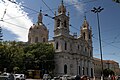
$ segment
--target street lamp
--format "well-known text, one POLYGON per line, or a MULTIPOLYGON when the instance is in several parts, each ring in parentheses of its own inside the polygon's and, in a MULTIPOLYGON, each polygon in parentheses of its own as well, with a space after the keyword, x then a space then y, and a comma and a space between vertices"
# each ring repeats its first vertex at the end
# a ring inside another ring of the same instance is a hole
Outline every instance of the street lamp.
POLYGON ((102 52, 101 39, 100 29, 99 18, 99 13, 105 8, 101 8, 101 6, 100 6, 97 8, 93 7, 93 11, 92 9, 91 11, 97 14, 98 27, 99 40, 100 53, 101 57, 101 67, 102 65, 101 70, 102 68, 101 72, 101 76, 102 80, 103 80, 103 65, 102 52))

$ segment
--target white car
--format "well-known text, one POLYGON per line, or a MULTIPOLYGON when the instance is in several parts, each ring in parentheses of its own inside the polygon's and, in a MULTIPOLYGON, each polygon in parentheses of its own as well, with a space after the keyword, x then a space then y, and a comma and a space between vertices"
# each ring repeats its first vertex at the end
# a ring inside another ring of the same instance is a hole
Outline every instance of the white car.
POLYGON ((15 78, 15 80, 25 80, 25 75, 23 74, 14 74, 15 78))
POLYGON ((0 75, 0 80, 12 80, 10 79, 15 80, 14 75, 13 75, 9 73, 4 72, 4 73, 0 75))

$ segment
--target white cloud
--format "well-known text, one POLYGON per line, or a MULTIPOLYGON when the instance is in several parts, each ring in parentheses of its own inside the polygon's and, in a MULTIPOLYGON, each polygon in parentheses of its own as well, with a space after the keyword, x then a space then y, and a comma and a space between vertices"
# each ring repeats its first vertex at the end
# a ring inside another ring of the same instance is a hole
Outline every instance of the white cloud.
POLYGON ((85 7, 84 9, 85 4, 80 0, 64 0, 65 2, 70 4, 74 6, 76 10, 77 10, 81 13, 85 13, 84 12, 85 7))
MULTIPOLYGON (((2 17, 4 21, 5 22, 0 21, 0 26, 3 26, 1 27, 10 31, 14 34, 18 36, 17 39, 17 40, 26 42, 27 40, 28 33, 29 27, 33 24, 29 17, 27 16, 28 12, 27 14, 23 9, 24 8, 19 5, 21 4, 16 4, 12 3, 7 0, 4 0, 0 1, 0 20, 2 17), (6 8, 6 15, 5 13, 4 18, 3 15, 5 11, 6 8)), ((15 1, 17 0, 13 0, 15 1)))

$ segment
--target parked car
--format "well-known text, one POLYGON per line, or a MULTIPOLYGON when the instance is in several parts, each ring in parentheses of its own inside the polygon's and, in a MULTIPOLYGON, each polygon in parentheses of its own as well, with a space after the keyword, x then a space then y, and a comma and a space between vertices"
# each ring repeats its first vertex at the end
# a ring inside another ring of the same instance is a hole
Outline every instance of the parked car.
POLYGON ((0 80, 10 80, 10 73, 7 73, 5 72, 0 75, 0 80))
POLYGON ((15 80, 25 80, 25 75, 23 74, 14 74, 15 78, 15 80))
POLYGON ((60 79, 65 80, 71 80, 71 76, 69 75, 62 75, 64 76, 60 77, 60 79))

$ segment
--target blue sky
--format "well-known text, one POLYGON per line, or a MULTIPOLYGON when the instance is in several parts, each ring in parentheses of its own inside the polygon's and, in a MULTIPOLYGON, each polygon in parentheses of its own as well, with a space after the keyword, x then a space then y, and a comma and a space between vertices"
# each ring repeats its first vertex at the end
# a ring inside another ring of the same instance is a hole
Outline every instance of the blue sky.
MULTIPOLYGON (((78 32, 77 33, 79 37, 80 32, 80 26, 82 25, 84 18, 84 12, 86 12, 86 17, 89 24, 92 28, 93 32, 93 46, 94 56, 98 58, 100 58, 99 45, 98 36, 97 21, 96 14, 92 13, 90 10, 94 7, 98 7, 100 6, 104 8, 104 10, 99 14, 100 20, 101 35, 102 43, 103 59, 115 60, 116 61, 120 63, 120 58, 119 60, 120 54, 120 4, 118 4, 114 2, 111 0, 62 0, 64 1, 64 5, 67 6, 67 13, 69 10, 70 14, 70 24, 74 27, 70 27, 70 33, 78 32)), ((53 12, 57 11, 57 9, 61 2, 61 0, 44 0, 44 2, 41 0, 10 0, 16 2, 16 4, 12 3, 7 0, 1 0, 0 3, 0 18, 3 18, 4 22, 0 21, 0 26, 2 27, 3 31, 3 39, 6 40, 11 40, 22 41, 26 42, 27 41, 27 37, 28 31, 30 27, 32 24, 37 22, 37 19, 38 13, 40 10, 41 9, 44 14, 47 14, 53 17, 55 17, 54 16, 53 12), (5 10, 6 8, 6 13, 3 17, 5 10), (45 2, 47 5, 47 6, 43 3, 45 2), (47 7, 48 5, 49 7, 49 8, 47 7)), ((54 20, 48 17, 44 16, 43 19, 44 24, 46 25, 49 30, 49 39, 52 39, 53 35, 54 20)))

